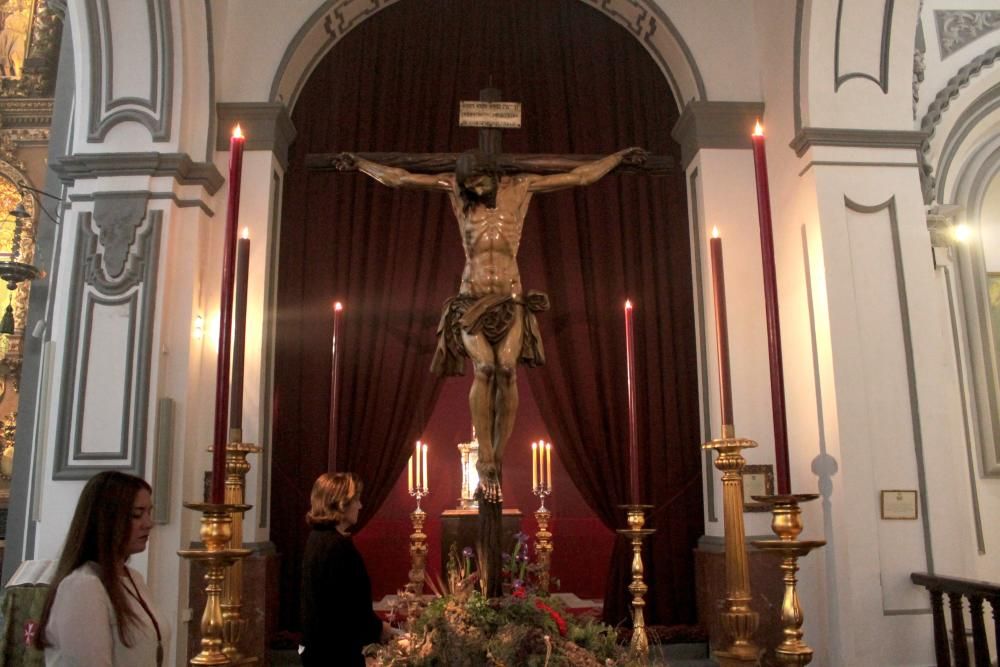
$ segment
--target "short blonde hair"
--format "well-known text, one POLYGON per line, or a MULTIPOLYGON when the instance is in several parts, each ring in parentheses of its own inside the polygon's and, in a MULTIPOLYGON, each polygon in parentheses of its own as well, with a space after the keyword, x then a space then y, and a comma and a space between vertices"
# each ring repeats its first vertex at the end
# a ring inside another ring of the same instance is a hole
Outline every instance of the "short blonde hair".
POLYGON ((339 523, 344 520, 347 507, 359 496, 363 488, 363 484, 359 477, 353 473, 346 472, 342 473, 324 473, 317 478, 312 488, 310 500, 310 509, 306 516, 307 523, 311 525, 326 523, 339 523))

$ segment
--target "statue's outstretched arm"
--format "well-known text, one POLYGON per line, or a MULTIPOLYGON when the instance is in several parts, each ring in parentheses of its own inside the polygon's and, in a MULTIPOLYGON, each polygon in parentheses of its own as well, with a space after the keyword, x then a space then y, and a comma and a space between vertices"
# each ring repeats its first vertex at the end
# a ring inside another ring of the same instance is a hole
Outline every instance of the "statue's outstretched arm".
POLYGON ((357 170, 371 177, 384 185, 391 187, 399 187, 416 189, 443 190, 449 191, 453 189, 453 177, 451 173, 435 174, 415 174, 401 168, 393 167, 373 162, 350 153, 342 153, 333 158, 333 163, 339 171, 346 171, 357 170))
POLYGON ((617 152, 595 161, 581 165, 568 172, 549 175, 532 175, 530 179, 529 190, 533 192, 549 192, 571 187, 588 185, 595 182, 621 164, 642 165, 649 153, 642 148, 632 147, 617 152))

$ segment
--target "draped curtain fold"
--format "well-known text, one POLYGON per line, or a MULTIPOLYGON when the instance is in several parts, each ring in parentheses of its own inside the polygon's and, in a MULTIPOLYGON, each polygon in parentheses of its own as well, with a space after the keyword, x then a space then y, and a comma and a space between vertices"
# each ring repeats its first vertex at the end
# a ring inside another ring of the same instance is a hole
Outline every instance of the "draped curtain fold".
MULTIPOLYGON (((343 300, 336 469, 357 471, 366 483, 361 523, 372 516, 404 469, 409 450, 428 420, 441 383, 428 373, 441 303, 458 289, 464 259, 454 215, 444 194, 390 190, 360 175, 307 172, 302 165, 307 153, 343 151, 455 152, 476 146, 476 130, 456 127, 458 100, 475 99, 489 81, 523 106, 523 129, 504 132, 504 151, 597 154, 639 144, 658 154, 679 152, 669 135, 678 111, 664 76, 633 35, 579 0, 433 0, 402 0, 356 26, 320 61, 302 90, 292 116, 298 135, 289 155, 281 221, 276 329, 271 536, 282 555, 281 626, 296 628, 299 566, 307 529, 302 519, 313 479, 327 469, 333 301, 343 300)), ((523 369, 561 457, 587 503, 608 527, 622 527, 628 489, 627 432, 622 305, 627 295, 636 303, 640 457, 645 501, 656 505, 650 524, 658 530, 647 558, 649 623, 694 621, 693 546, 703 531, 690 258, 683 174, 665 177, 611 176, 585 189, 535 196, 526 222, 519 259, 524 287, 549 291, 554 308, 539 318, 549 363, 541 369, 523 369)), ((609 573, 606 617, 614 622, 625 616, 629 555, 619 547, 609 573)))

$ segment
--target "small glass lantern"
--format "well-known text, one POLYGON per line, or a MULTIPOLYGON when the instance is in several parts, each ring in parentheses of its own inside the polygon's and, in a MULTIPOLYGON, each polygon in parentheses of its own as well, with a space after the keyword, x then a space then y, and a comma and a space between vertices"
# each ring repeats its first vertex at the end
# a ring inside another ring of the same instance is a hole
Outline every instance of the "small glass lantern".
POLYGON ((461 495, 458 506, 462 509, 471 509, 478 508, 478 504, 474 497, 475 492, 479 483, 479 478, 477 468, 479 444, 473 427, 471 442, 459 443, 457 447, 461 455, 462 477, 461 495))

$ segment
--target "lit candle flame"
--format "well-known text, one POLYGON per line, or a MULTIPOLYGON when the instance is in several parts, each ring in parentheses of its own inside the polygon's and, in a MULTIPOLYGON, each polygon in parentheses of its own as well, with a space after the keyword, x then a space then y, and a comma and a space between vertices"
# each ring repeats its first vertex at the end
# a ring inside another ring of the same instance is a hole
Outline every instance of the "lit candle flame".
POLYGON ((755 124, 753 135, 756 136, 763 136, 764 134, 763 127, 758 119, 755 124))
POLYGON ((248 227, 244 227, 242 234, 242 238, 245 239, 249 239, 249 229, 248 227))
POLYGON ((340 301, 336 301, 334 305, 334 310, 338 312, 342 311, 343 309, 343 305, 340 301))
POLYGON ((631 310, 633 306, 630 300, 626 300, 625 305, 625 309, 627 310, 631 310))
POLYGON ((719 238, 719 232, 717 226, 713 226, 712 231, 712 238, 719 238))
POLYGON ((234 128, 232 133, 232 137, 237 138, 243 138, 243 134, 240 126, 237 122, 237 124, 234 128))

